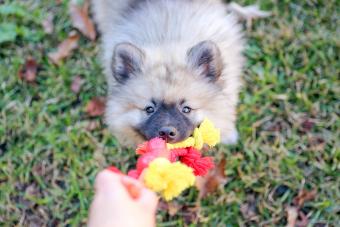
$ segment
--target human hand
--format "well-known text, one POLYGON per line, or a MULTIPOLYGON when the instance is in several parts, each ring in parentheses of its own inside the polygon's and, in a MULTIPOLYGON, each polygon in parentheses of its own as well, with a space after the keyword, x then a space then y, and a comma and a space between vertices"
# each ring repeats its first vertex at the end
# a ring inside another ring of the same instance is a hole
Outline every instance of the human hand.
POLYGON ((119 174, 113 172, 108 170, 104 170, 97 175, 95 183, 95 194, 94 199, 91 205, 88 224, 89 227, 133 227, 137 226, 142 227, 151 227, 155 226, 155 216, 158 199, 155 193, 147 189, 138 181, 129 177, 119 174))

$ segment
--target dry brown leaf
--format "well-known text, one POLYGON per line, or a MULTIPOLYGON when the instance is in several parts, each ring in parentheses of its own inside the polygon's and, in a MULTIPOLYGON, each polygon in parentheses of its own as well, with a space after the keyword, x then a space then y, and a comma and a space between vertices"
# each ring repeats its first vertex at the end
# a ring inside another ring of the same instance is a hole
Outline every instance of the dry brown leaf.
POLYGON ((75 31, 72 31, 69 35, 67 39, 65 40, 60 44, 59 43, 58 49, 54 52, 50 53, 48 56, 52 62, 58 65, 59 64, 60 64, 63 59, 69 56, 72 52, 72 51, 78 47, 78 41, 80 37, 75 31))
POLYGON ((308 144, 310 149, 314 151, 323 151, 325 147, 326 143, 326 141, 321 137, 317 136, 313 136, 309 138, 308 139, 308 144))
POLYGON ((312 130, 315 124, 315 122, 308 118, 304 120, 301 124, 301 131, 306 132, 308 132, 312 130))
POLYGON ((36 77, 38 68, 38 64, 37 64, 36 60, 31 57, 29 58, 28 58, 23 66, 22 65, 18 73, 18 77, 23 80, 29 82, 34 82, 36 81, 36 77))
POLYGON ((158 210, 163 211, 167 211, 168 209, 168 203, 163 200, 161 200, 158 202, 157 209, 158 210))
POLYGON ((81 33, 91 40, 94 41, 96 38, 96 31, 93 23, 90 17, 89 16, 89 1, 85 0, 83 4, 84 5, 80 5, 76 3, 78 2, 73 0, 70 4, 69 9, 72 22, 73 26, 78 29, 81 33))
POLYGON ((197 206, 188 206, 180 204, 177 202, 173 201, 167 202, 163 200, 160 200, 158 204, 158 205, 157 209, 163 211, 167 212, 170 216, 174 216, 178 214, 179 216, 183 217, 183 218, 187 224, 192 223, 198 217, 199 207, 197 206))
POLYGON ((302 207, 305 202, 314 199, 317 193, 317 191, 318 190, 314 189, 311 191, 303 190, 299 191, 298 195, 293 199, 293 204, 298 207, 302 207))
POLYGON ((161 200, 158 204, 158 210, 166 211, 170 216, 173 216, 177 214, 183 207, 182 205, 177 202, 173 201, 168 202, 161 200))
POLYGON ((196 181, 196 187, 198 188, 199 192, 199 198, 202 198, 206 196, 211 193, 216 191, 220 185, 224 185, 226 182, 226 176, 224 171, 225 169, 226 163, 226 159, 224 158, 223 157, 216 167, 212 170, 204 177, 198 177, 196 181))
POLYGON ((180 213, 181 217, 183 217, 184 221, 186 225, 190 225, 194 223, 197 223, 199 218, 198 213, 200 208, 197 206, 193 207, 189 206, 183 206, 183 207, 180 213))
POLYGON ((38 186, 34 183, 32 183, 26 187, 25 192, 26 196, 36 197, 40 195, 40 192, 38 186))
POLYGON ((53 18, 54 18, 53 14, 50 13, 43 21, 42 24, 44 30, 46 34, 52 34, 54 30, 53 18))
POLYGON ((307 227, 309 223, 309 219, 308 219, 307 215, 306 215, 301 211, 300 210, 298 217, 299 217, 297 221, 296 222, 296 226, 299 227, 307 227))
POLYGON ((177 214, 179 210, 181 210, 183 206, 178 203, 174 201, 170 202, 168 202, 168 212, 170 216, 173 216, 177 214))
POLYGON ((80 91, 85 81, 84 80, 81 76, 77 75, 79 76, 75 76, 73 79, 71 86, 71 90, 76 94, 78 94, 80 91))
POLYGON ((95 97, 89 102, 88 103, 86 107, 86 111, 89 116, 93 117, 102 116, 104 114, 105 108, 105 98, 103 97, 95 97))

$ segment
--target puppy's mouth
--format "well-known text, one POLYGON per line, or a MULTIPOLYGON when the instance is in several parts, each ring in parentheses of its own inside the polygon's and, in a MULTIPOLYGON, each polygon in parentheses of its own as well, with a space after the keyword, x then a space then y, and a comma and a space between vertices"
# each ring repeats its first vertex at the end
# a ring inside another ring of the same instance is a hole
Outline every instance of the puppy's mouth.
POLYGON ((179 143, 184 141, 190 137, 193 137, 194 131, 195 130, 190 130, 186 135, 182 136, 179 137, 175 139, 171 139, 165 136, 157 135, 159 136, 148 136, 146 132, 145 134, 140 128, 134 127, 133 128, 133 129, 137 135, 141 138, 143 139, 141 140, 147 141, 157 137, 163 139, 166 143, 173 144, 179 143))
MULTIPOLYGON (((183 141, 187 139, 194 134, 192 132, 190 135, 182 139, 182 138, 174 140, 172 140, 164 136, 158 136, 158 138, 159 138, 163 139, 166 143, 173 144, 175 144, 183 141)), ((157 135, 156 137, 148 137, 137 129, 134 129, 134 130, 138 136, 142 138, 142 140, 147 141, 148 141, 154 138, 157 138, 157 135)))
POLYGON ((183 141, 187 139, 189 137, 184 138, 186 139, 171 140, 167 138, 161 137, 159 138, 161 138, 167 143, 171 144, 175 144, 183 141))

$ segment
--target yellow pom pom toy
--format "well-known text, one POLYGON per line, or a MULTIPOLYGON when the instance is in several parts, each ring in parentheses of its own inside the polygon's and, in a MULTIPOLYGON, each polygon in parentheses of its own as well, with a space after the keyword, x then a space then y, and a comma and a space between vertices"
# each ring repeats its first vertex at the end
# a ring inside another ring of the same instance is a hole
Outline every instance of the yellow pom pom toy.
POLYGON ((210 146, 211 147, 215 146, 220 140, 220 130, 214 127, 213 123, 209 120, 208 119, 204 119, 200 126, 196 128, 194 132, 193 137, 190 137, 184 141, 179 143, 173 144, 167 144, 168 149, 184 148, 189 147, 194 147, 199 150, 202 149, 203 145, 206 144, 210 146))
POLYGON ((145 171, 144 180, 145 185, 152 190, 159 193, 168 201, 176 197, 184 190, 189 187, 193 185, 195 181, 195 177, 191 168, 179 162, 171 163, 168 159, 164 158, 157 158, 151 162, 148 167, 145 171))

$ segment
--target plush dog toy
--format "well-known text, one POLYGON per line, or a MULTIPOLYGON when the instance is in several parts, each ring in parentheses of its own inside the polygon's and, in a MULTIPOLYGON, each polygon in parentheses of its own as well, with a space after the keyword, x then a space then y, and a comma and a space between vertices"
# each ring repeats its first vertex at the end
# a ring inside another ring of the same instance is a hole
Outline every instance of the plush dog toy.
POLYGON ((140 145, 136 150, 136 154, 140 155, 137 161, 136 169, 130 170, 127 175, 143 182, 146 187, 160 194, 164 199, 168 201, 178 196, 183 191, 189 187, 194 185, 196 177, 194 176, 205 176, 214 165, 212 157, 203 157, 201 152, 198 150, 202 149, 205 144, 211 147, 215 146, 220 140, 220 133, 208 119, 205 119, 198 128, 195 129, 192 137, 190 137, 184 141, 176 144, 167 144, 162 138, 155 138, 140 145))

